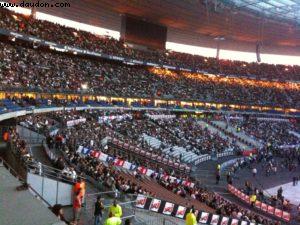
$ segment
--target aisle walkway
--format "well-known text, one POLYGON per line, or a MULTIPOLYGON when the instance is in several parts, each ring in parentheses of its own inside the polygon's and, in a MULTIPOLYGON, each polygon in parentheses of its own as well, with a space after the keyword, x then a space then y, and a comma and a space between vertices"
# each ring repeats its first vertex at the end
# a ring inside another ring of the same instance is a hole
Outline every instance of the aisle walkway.
POLYGON ((0 225, 61 225, 66 224, 59 221, 57 217, 39 200, 34 197, 28 190, 21 191, 17 191, 16 187, 20 186, 21 184, 18 179, 11 175, 8 170, 4 167, 0 165, 0 213, 0 225))
POLYGON ((298 186, 293 186, 293 184, 292 182, 276 186, 272 188, 270 188, 266 190, 269 194, 276 195, 277 195, 277 191, 281 186, 283 190, 283 196, 287 199, 289 199, 292 204, 296 205, 296 206, 300 204, 300 184, 296 185, 298 186))

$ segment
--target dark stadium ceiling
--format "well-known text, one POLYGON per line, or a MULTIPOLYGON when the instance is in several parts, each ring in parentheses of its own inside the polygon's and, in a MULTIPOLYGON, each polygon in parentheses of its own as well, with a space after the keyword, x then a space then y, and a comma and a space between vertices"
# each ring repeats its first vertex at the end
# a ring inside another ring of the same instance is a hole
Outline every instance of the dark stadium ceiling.
POLYGON ((240 10, 245 9, 263 16, 279 20, 282 19, 286 21, 293 21, 297 23, 299 26, 300 22, 300 0, 219 0, 219 1, 229 5, 235 10, 237 9, 240 10))
MULTIPOLYGON (((294 46, 300 47, 300 25, 292 21, 279 21, 275 19, 271 19, 262 14, 253 13, 244 8, 238 8, 232 5, 233 1, 227 0, 129 0, 84 0, 80 2, 88 1, 95 6, 100 5, 121 14, 129 14, 141 17, 147 20, 156 22, 172 28, 178 29, 182 32, 188 31, 215 38, 223 37, 227 39, 250 42, 262 42, 269 45, 294 46)), ((241 0, 239 2, 246 1, 254 3, 271 1, 274 2, 274 0, 241 0)), ((292 0, 279 0, 275 2, 287 2, 292 0)), ((293 0, 294 2, 298 1, 298 6, 300 0, 293 0)))

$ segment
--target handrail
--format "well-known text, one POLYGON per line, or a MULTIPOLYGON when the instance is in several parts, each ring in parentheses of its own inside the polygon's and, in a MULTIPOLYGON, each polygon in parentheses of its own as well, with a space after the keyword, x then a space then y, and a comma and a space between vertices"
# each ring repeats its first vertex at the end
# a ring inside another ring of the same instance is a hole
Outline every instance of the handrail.
MULTIPOLYGON (((0 160, 5 167, 9 169, 8 170, 11 174, 22 182, 27 184, 27 182, 20 176, 19 175, 0 155, 0 160), (15 174, 11 173, 12 170, 15 174)), ((28 188, 32 191, 33 191, 36 196, 40 199, 50 208, 51 208, 51 204, 46 200, 33 188, 32 187, 29 183, 28 186, 28 188)))
POLYGON ((83 180, 85 180, 85 178, 81 176, 77 175, 76 174, 76 179, 73 179, 68 177, 66 174, 65 176, 63 170, 61 170, 42 164, 43 163, 37 164, 40 162, 28 162, 30 163, 26 163, 25 165, 28 170, 30 170, 30 166, 31 167, 42 170, 41 171, 41 176, 45 176, 47 177, 59 179, 63 181, 69 182, 74 184, 75 182, 75 180, 79 178, 80 178, 83 180))
POLYGON ((101 195, 106 194, 115 193, 118 191, 107 191, 103 192, 99 192, 95 193, 86 194, 86 196, 90 196, 101 195))

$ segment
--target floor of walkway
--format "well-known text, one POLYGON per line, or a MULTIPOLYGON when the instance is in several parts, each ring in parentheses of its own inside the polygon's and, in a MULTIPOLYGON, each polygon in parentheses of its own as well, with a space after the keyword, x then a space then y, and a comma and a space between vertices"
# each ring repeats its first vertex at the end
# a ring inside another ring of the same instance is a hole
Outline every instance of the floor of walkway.
POLYGON ((20 186, 21 184, 18 179, 11 175, 8 170, 4 167, 0 165, 0 213, 1 217, 0 221, 0 225, 61 225, 65 223, 60 222, 56 216, 43 204, 43 202, 37 199, 27 190, 21 191, 17 191, 16 187, 20 186))

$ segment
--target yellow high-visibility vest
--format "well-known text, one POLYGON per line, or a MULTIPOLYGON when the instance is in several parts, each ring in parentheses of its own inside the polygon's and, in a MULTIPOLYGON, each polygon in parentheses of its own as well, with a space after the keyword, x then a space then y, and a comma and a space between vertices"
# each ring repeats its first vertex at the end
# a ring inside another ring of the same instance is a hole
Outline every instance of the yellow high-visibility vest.
POLYGON ((256 195, 251 195, 250 200, 251 203, 256 201, 256 197, 257 199, 256 195))
POLYGON ((122 217, 122 210, 121 206, 117 204, 116 206, 112 205, 111 205, 109 209, 109 213, 113 213, 111 214, 115 216, 116 217, 120 217, 118 218, 122 217))
POLYGON ((111 217, 107 219, 106 220, 104 224, 105 225, 121 225, 122 222, 120 218, 118 217, 111 217))
POLYGON ((196 215, 195 217, 194 213, 190 212, 186 215, 186 225, 197 225, 197 224, 196 215))

